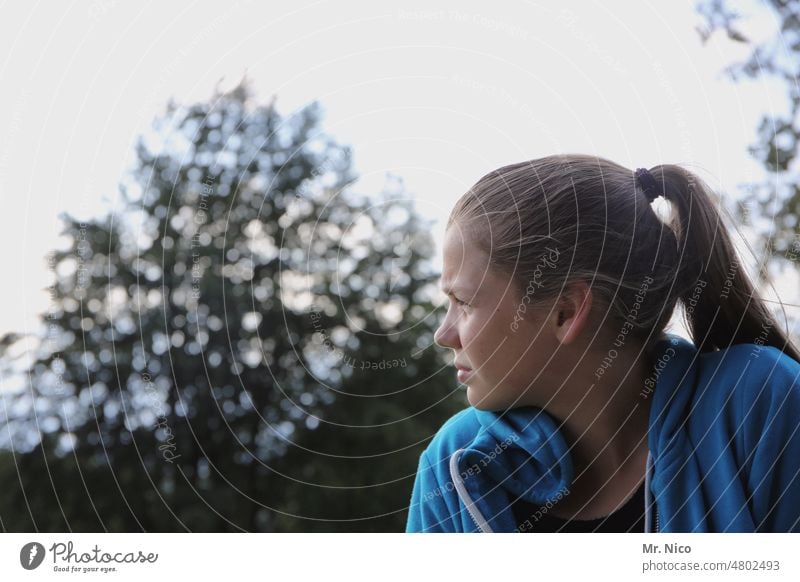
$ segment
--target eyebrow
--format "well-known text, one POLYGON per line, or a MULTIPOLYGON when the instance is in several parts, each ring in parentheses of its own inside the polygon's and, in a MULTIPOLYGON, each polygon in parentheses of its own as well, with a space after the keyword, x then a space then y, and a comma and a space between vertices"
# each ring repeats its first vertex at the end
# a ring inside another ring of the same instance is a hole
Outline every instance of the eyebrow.
POLYGON ((442 288, 441 291, 445 294, 449 296, 453 296, 456 292, 464 292, 465 296, 467 294, 465 289, 456 285, 450 286, 442 288))

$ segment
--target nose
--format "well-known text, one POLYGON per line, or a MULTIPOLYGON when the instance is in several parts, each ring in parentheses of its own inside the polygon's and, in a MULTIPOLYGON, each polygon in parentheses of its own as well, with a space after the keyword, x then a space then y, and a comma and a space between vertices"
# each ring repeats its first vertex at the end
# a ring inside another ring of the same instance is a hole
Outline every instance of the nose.
POLYGON ((434 338, 435 343, 441 347, 455 349, 461 348, 457 328, 453 317, 451 317, 451 310, 448 311, 442 323, 435 333, 434 338))

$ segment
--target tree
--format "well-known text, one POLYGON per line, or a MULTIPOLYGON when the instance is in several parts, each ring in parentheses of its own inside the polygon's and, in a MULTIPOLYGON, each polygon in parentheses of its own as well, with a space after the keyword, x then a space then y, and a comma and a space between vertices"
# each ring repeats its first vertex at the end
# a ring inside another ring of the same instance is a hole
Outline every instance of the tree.
MULTIPOLYGON (((0 458, 0 482, 5 486, 0 513, 4 530, 73 531, 402 531, 419 452, 443 421, 467 402, 452 381, 437 375, 444 363, 441 352, 431 347, 435 324, 433 246, 426 223, 415 212, 400 181, 390 182, 380 196, 358 196, 353 190, 351 153, 318 130, 322 110, 316 102, 284 120, 271 104, 256 106, 246 81, 233 90, 184 108, 171 103, 137 144, 137 165, 121 185, 122 211, 84 224, 64 213, 64 235, 70 243, 49 258, 55 277, 52 310, 41 318, 48 329, 39 336, 25 389, 4 397, 4 412, 14 451, 0 458)), ((19 338, 7 337, 0 345, 6 355, 19 338)))
POLYGON ((763 182, 748 185, 743 205, 739 206, 737 214, 740 219, 748 221, 749 207, 754 207, 761 220, 757 252, 760 256, 759 275, 763 283, 772 283, 774 271, 786 273, 787 267, 800 274, 800 234, 798 220, 800 213, 800 170, 798 163, 798 145, 800 134, 800 88, 797 83, 800 76, 800 4, 795 0, 769 0, 761 5, 761 9, 770 11, 778 25, 775 35, 761 42, 753 42, 742 31, 743 16, 732 8, 728 0, 702 0, 696 5, 705 22, 700 34, 704 41, 720 29, 732 40, 750 45, 750 54, 744 61, 732 63, 725 71, 735 81, 747 77, 752 78, 767 77, 780 80, 785 86, 787 99, 785 111, 777 113, 765 113, 760 122, 755 143, 750 146, 749 152, 762 163, 768 174, 763 182))

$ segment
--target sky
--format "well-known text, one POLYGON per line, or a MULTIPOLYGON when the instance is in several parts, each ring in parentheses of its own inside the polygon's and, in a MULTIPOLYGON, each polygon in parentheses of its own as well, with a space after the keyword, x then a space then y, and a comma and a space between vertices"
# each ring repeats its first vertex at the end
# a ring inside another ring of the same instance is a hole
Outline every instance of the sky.
MULTIPOLYGON (((0 24, 0 126, 0 247, 5 268, 0 295, 0 334, 10 331, 32 332, 48 307, 46 253, 60 244, 58 214, 65 210, 80 218, 105 215, 118 203, 118 185, 131 162, 135 140, 172 98, 181 105, 208 98, 216 87, 233 87, 246 75, 264 103, 275 95, 277 108, 286 118, 316 99, 325 111, 323 129, 340 143, 353 146, 358 191, 379 193, 388 175, 401 176, 420 213, 437 221, 433 234, 440 246, 447 214, 454 201, 485 173, 506 164, 560 152, 580 152, 604 156, 632 168, 678 162, 695 171, 728 200, 736 199, 740 184, 764 180, 763 168, 746 154, 761 115, 787 106, 780 86, 764 81, 731 84, 720 72, 726 65, 747 55, 747 48, 717 33, 704 45, 694 27, 701 23, 693 2, 608 0, 579 2, 404 2, 402 8, 383 3, 307 1, 159 2, 84 1, 22 4, 5 8, 0 24)), ((767 37, 776 27, 768 11, 758 5, 735 3, 748 18, 743 28, 752 38, 767 37)))

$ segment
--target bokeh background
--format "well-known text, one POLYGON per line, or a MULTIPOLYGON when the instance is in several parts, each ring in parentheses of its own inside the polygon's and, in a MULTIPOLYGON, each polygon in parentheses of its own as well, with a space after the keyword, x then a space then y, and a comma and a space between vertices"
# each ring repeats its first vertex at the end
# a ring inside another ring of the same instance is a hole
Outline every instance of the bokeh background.
MULTIPOLYGON (((595 153, 633 168, 680 162, 715 188, 740 235, 736 240, 745 264, 789 332, 798 336, 798 176, 800 8, 798 1, 505 2, 405 2, 401 7, 353 2, 92 2, 6 5, 0 24, 0 233, 3 264, 0 313, 0 522, 1 531, 403 531, 418 455, 446 418, 468 405, 446 352, 432 342, 447 302, 438 288, 444 225, 451 205, 482 175, 502 165, 560 152, 595 153)), ((671 330, 686 334, 677 312, 671 330)))

